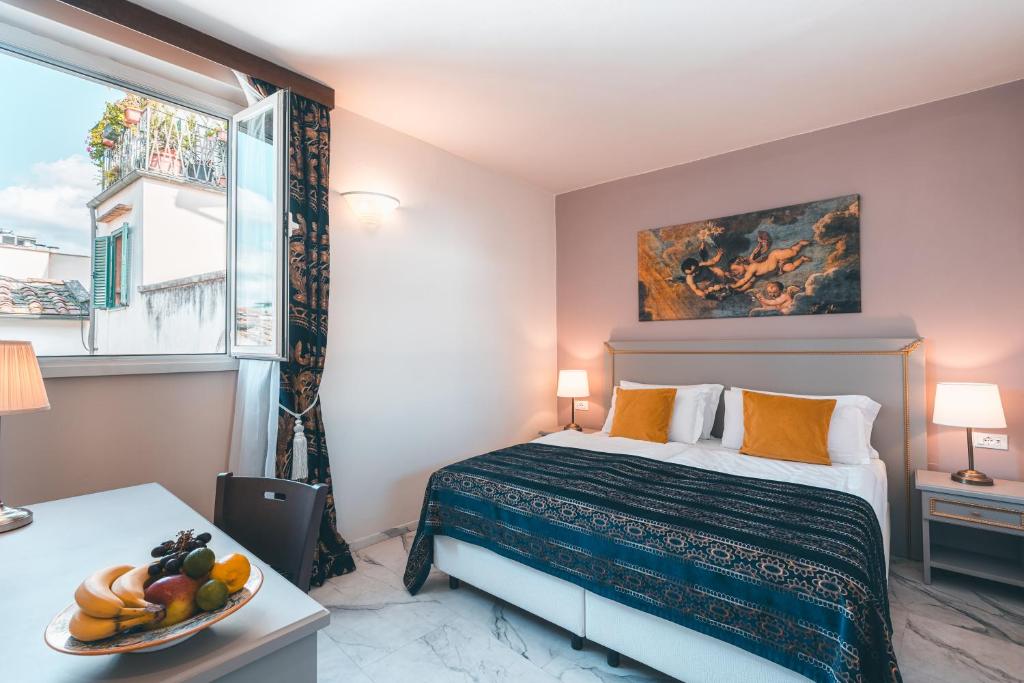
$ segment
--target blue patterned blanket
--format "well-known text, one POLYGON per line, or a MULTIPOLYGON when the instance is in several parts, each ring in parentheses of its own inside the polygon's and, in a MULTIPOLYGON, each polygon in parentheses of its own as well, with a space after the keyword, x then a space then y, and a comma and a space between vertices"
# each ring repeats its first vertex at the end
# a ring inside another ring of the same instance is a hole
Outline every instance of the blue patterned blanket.
POLYGON ((818 681, 859 681, 870 683, 901 680, 893 649, 882 534, 872 507, 860 497, 816 487, 730 475, 638 457, 527 443, 475 457, 438 470, 429 479, 418 529, 404 575, 405 586, 414 595, 422 586, 432 565, 433 535, 445 535, 472 543, 616 601, 725 641, 818 681))

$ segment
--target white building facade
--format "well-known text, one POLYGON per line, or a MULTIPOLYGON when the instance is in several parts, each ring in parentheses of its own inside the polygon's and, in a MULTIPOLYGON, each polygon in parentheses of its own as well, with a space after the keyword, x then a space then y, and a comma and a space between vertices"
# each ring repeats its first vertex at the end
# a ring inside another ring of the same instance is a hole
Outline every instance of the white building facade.
POLYGON ((96 216, 92 279, 93 331, 91 337, 95 355, 176 354, 224 353, 226 346, 226 201, 224 188, 148 171, 133 171, 89 202, 96 216))
POLYGON ((87 341, 89 310, 90 256, 66 254, 56 248, 40 244, 31 236, 18 234, 12 230, 0 230, 0 339, 31 340, 37 355, 81 355, 87 353, 87 341))

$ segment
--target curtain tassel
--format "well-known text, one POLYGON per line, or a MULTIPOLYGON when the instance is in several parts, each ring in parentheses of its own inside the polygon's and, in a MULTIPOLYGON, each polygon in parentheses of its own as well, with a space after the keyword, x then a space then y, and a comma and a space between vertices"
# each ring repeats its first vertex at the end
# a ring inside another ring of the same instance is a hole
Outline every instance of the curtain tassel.
POLYGON ((304 431, 303 416, 311 410, 317 403, 319 399, 318 393, 309 406, 299 414, 279 404, 281 409, 295 418, 292 451, 291 480, 308 480, 308 442, 304 431))
POLYGON ((307 452, 307 441, 304 431, 303 422, 301 417, 295 419, 292 455, 292 467, 291 478, 294 480, 304 480, 308 478, 307 452))

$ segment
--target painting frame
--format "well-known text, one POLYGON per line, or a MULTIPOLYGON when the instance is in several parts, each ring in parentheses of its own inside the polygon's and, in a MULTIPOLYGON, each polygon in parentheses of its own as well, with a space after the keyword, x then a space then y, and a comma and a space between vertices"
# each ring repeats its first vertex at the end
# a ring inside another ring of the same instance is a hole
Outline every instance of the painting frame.
POLYGON ((860 249, 860 194, 849 194, 809 202, 642 230, 637 233, 638 318, 640 322, 753 317, 768 317, 855 313, 862 312, 860 249))

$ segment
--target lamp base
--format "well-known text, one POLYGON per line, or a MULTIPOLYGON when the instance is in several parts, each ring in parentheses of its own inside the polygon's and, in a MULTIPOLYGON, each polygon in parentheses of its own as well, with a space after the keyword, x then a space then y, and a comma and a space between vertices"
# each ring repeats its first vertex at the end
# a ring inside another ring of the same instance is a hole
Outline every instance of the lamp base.
POLYGON ((572 422, 562 427, 563 431, 567 430, 571 430, 582 431, 582 427, 574 422, 572 422))
POLYGON ((0 533, 10 531, 27 525, 32 522, 32 512, 24 508, 8 507, 0 503, 0 533))
POLYGON ((972 469, 965 469, 951 474, 951 480, 965 484, 981 486, 991 486, 995 483, 989 476, 979 471, 972 469))

